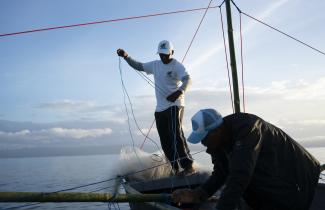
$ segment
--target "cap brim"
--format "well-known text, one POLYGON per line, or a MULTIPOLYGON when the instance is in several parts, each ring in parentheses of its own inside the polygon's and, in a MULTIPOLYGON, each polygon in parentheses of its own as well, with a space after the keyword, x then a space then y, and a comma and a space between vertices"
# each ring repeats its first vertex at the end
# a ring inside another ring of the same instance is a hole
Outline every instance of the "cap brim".
POLYGON ((187 140, 189 142, 193 144, 196 144, 202 141, 207 135, 209 131, 204 131, 206 132, 199 132, 201 133, 193 132, 191 133, 187 140))
POLYGON ((168 50, 159 50, 158 49, 157 54, 164 54, 169 55, 170 53, 170 51, 168 50))

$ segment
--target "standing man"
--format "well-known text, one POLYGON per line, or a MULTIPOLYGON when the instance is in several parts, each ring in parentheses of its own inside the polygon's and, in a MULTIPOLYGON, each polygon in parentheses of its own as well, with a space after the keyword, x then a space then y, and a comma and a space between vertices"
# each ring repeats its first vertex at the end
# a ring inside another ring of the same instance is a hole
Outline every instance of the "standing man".
POLYGON ((186 175, 194 173, 195 171, 192 166, 193 162, 191 155, 186 142, 182 128, 182 121, 184 110, 184 94, 191 82, 190 77, 184 66, 173 57, 174 51, 172 43, 166 40, 159 42, 157 54, 160 56, 160 60, 155 60, 150 62, 144 63, 139 62, 130 57, 123 49, 118 49, 117 52, 118 56, 123 57, 130 66, 136 70, 145 72, 154 75, 156 100, 157 102, 155 113, 156 125, 160 139, 161 145, 165 155, 171 163, 174 174, 179 174, 186 175), (181 173, 179 165, 184 169, 181 173))
POLYGON ((203 109, 196 113, 192 118, 192 125, 193 131, 189 137, 188 141, 195 144, 200 142, 208 148, 206 152, 211 155, 214 166, 213 172, 209 179, 202 185, 194 190, 176 190, 173 194, 173 200, 177 203, 184 203, 194 201, 199 202, 204 200, 214 194, 220 187, 224 185, 217 207, 218 210, 237 210, 241 196, 253 210, 308 210, 313 198, 315 189, 318 183, 320 168, 319 162, 300 145, 282 130, 258 117, 252 114, 242 113, 238 113, 232 114, 223 118, 218 112, 212 109, 203 109))

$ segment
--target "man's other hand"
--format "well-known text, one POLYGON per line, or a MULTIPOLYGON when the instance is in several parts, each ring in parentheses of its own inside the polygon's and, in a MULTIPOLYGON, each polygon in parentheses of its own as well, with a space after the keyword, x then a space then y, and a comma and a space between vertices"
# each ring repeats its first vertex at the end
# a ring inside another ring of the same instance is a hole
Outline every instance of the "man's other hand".
POLYGON ((168 96, 167 99, 167 100, 171 102, 175 102, 180 96, 182 93, 182 91, 180 90, 178 90, 168 96))
POLYGON ((200 201, 200 196, 198 192, 198 191, 190 189, 177 189, 179 190, 175 190, 172 194, 172 198, 173 202, 179 205, 181 205, 183 203, 199 203, 200 201))

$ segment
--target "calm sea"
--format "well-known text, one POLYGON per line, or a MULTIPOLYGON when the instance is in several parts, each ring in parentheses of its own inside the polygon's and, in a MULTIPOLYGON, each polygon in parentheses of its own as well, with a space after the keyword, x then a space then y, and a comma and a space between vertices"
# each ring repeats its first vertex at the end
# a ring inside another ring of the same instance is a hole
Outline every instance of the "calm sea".
MULTIPOLYGON (((94 155, 92 156, 72 156, 50 157, 28 158, 18 158, 0 159, 0 191, 30 191, 53 192, 88 184, 111 179, 119 159, 119 155, 94 155)), ((15 209, 54 209, 59 210, 70 209, 85 210, 116 209, 129 210, 128 204, 121 204, 109 207, 107 203, 58 203, 40 204, 29 206, 23 203, 12 203, 10 204, 0 203, 0 209, 11 209, 12 207, 23 206, 15 209)), ((110 192, 113 182, 105 182, 98 184, 73 190, 81 192, 110 192)), ((325 162, 325 148, 313 148, 308 150, 323 163, 325 162)), ((200 164, 210 164, 209 156, 203 153, 194 157, 200 164)))

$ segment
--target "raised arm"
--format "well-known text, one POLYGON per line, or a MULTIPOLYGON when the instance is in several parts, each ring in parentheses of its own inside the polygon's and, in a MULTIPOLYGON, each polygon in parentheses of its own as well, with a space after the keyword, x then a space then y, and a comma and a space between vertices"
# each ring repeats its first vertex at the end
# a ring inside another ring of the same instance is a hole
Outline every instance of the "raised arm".
POLYGON ((118 56, 123 57, 128 64, 133 68, 136 70, 140 71, 144 71, 143 65, 142 63, 137 61, 130 57, 126 51, 122 49, 118 49, 117 52, 118 56))

